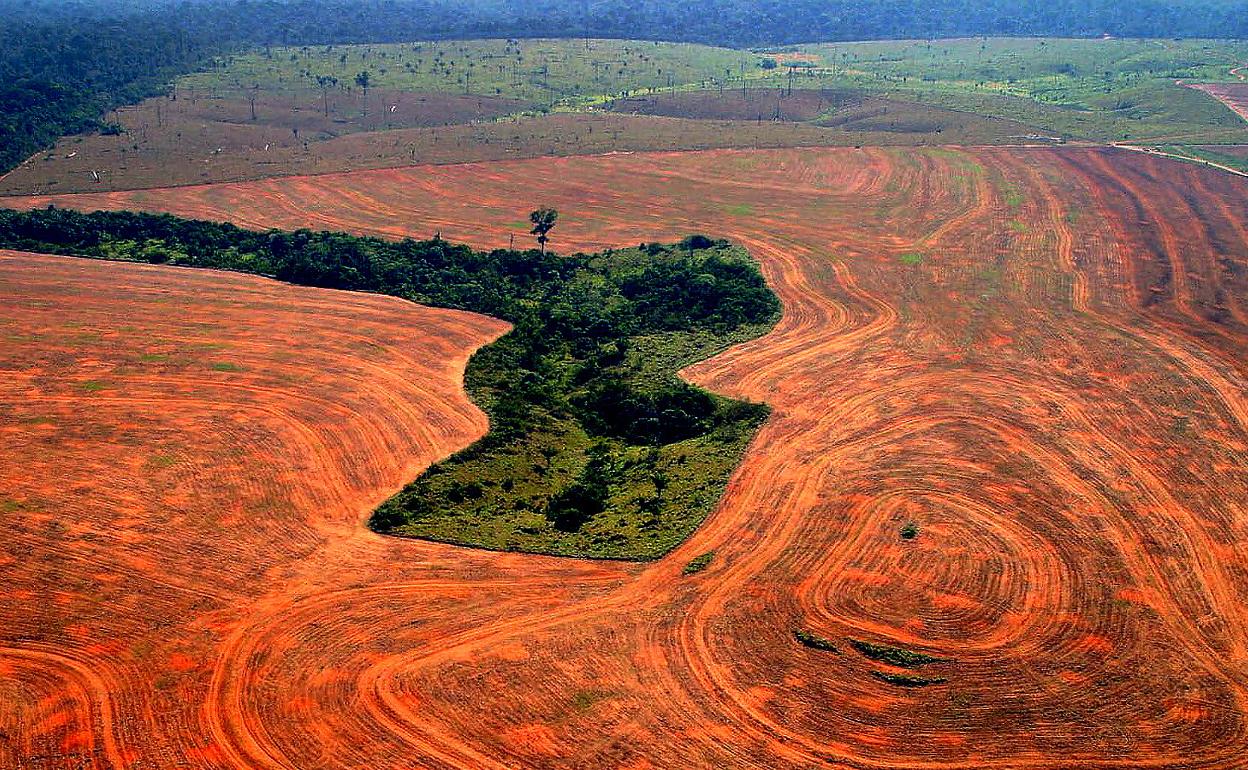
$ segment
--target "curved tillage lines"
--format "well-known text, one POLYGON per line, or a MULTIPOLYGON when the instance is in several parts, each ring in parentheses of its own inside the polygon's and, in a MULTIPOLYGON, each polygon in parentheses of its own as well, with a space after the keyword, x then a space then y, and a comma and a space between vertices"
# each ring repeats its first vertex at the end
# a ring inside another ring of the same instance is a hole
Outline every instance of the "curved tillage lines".
POLYGON ((70 766, 88 768, 124 766, 125 756, 119 748, 115 730, 113 700, 121 686, 104 665, 37 644, 23 646, 0 647, 0 691, 5 708, 0 713, 0 756, 6 766, 20 767, 30 761, 52 766, 70 766))
MULTIPOLYGON (((89 691, 111 701, 87 708, 87 730, 102 731, 100 714, 119 713, 130 734, 108 739, 125 744, 124 762, 96 752, 102 768, 208 764, 231 755, 200 722, 212 667, 231 628, 264 605, 266 592, 313 591, 326 572, 347 570, 352 553, 326 543, 345 538, 378 542, 359 529, 361 518, 403 478, 485 430, 484 416, 463 398, 460 380, 469 350, 505 330, 502 323, 459 313, 427 310, 387 298, 318 291, 291 293, 288 287, 249 277, 10 254, 0 259, 0 285, 14 314, 6 315, 5 377, 0 392, 5 408, 4 511, 12 519, 0 562, 10 593, 0 604, 5 650, 39 645, 77 662, 76 672, 101 672, 116 665, 119 676, 89 691)), ((7 702, 0 712, 21 737, 43 729, 34 711, 9 714, 7 702)))
MULTIPOLYGON (((369 504, 486 427, 457 389, 465 352, 503 327, 438 313, 431 338, 406 318, 359 328, 344 321, 338 293, 307 294, 304 315, 266 322, 263 334, 232 333, 240 373, 171 370, 91 397, 114 399, 72 444, 124 438, 90 467, 108 482, 74 487, 87 503, 66 505, 78 531, 58 534, 44 506, 23 502, 16 542, 40 557, 0 559, 0 572, 26 587, 0 607, 5 622, 35 600, 34 586, 61 583, 68 610, 44 613, 57 632, 40 643, 76 656, 101 632, 119 663, 104 686, 128 763, 175 757, 193 767, 511 767, 1230 768, 1244 764, 1248 716, 1248 462, 1248 184, 1239 178, 1132 152, 1035 148, 1030 150, 782 150, 630 155, 425 168, 57 199, 58 205, 152 208, 264 227, 326 226, 390 236, 442 236, 500 246, 538 203, 563 213, 552 243, 566 251, 709 233, 745 243, 783 300, 785 316, 771 333, 685 370, 691 381, 775 407, 716 512, 671 557, 649 565, 600 564, 387 540, 359 528, 369 504), (160 413, 123 431, 121 408, 149 410, 173 393, 196 424, 219 438, 200 447, 182 435, 189 423, 160 413), (939 658, 916 669, 896 668, 858 653, 851 638, 939 658), (319 314, 331 314, 338 346, 328 360, 300 346, 319 314), (153 596, 162 624, 111 584, 139 581, 153 596), (945 681, 911 689, 878 679, 874 671, 945 681), (796 643, 795 628, 832 640, 840 655, 796 643), (259 473, 229 453, 243 445, 267 460, 259 473), (123 604, 120 613, 80 598, 94 588, 123 604), (714 551, 704 572, 681 576, 691 558, 714 551), (175 456, 168 473, 135 456, 175 456), (209 516, 231 489, 245 502, 209 516), (171 557, 180 542, 204 549, 202 556, 171 557), (261 372, 286 348, 279 378, 261 372), (151 477, 139 494, 119 481, 151 477)), ((43 410, 69 410, 78 394, 37 366, 0 389, 6 404, 40 395, 43 410)), ((50 661, 38 682, 67 676, 65 708, 103 745, 92 685, 50 661)), ((47 446, 32 407, 17 406, 9 451, 32 457, 47 446)), ((27 741, 45 733, 0 709, 0 728, 27 741)), ((83 338, 78 348, 106 361, 124 350, 83 338)), ((65 452, 30 461, 51 474, 65 452)), ((377 313, 393 309, 379 298, 356 298, 377 313)), ((239 322, 231 309, 210 337, 239 322)))

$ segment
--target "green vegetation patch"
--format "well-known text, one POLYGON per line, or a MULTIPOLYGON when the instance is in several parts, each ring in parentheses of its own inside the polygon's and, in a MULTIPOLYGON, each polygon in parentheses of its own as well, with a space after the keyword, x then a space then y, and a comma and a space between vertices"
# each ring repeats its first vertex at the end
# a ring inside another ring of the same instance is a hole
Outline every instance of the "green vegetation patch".
POLYGON ((574 711, 579 712, 586 712, 600 702, 608 699, 614 697, 614 693, 609 691, 590 689, 583 689, 577 691, 573 696, 571 700, 571 706, 574 711))
POLYGON ((702 554, 691 560, 682 570, 682 574, 686 576, 694 575, 706 569, 715 557, 715 552, 711 551, 702 554))
POLYGON ((1024 198, 1020 189, 1010 183, 1003 187, 1002 193, 1004 201, 1009 208, 1019 208, 1024 202, 1024 198))
POLYGON ((86 392, 98 392, 104 389, 108 386, 108 383, 98 380, 89 380, 78 383, 78 388, 86 392))
POLYGON ((733 469, 768 412, 764 406, 725 399, 686 384, 674 375, 680 368, 761 333, 775 320, 777 306, 745 252, 726 243, 702 239, 691 248, 650 245, 577 258, 581 263, 530 312, 512 318, 515 330, 471 358, 464 381, 471 396, 490 415, 491 433, 476 444, 437 465, 377 511, 371 524, 380 531, 486 548, 608 558, 652 559, 663 555, 684 540, 712 509, 733 469))
POLYGON ((922 263, 924 259, 923 254, 916 252, 908 252, 900 255, 898 259, 904 264, 912 266, 916 266, 922 263))
POLYGON ((900 535, 903 540, 912 540, 916 538, 920 530, 918 524, 914 522, 908 522, 900 529, 900 535))
MULTIPOLYGON (((804 55, 810 64, 797 72, 798 87, 849 89, 1012 121, 1035 127, 1035 133, 1018 136, 1017 140, 1035 143, 1073 138, 1101 141, 1131 141, 1166 140, 1178 142, 1242 142, 1248 135, 1248 125, 1218 101, 1181 83, 1235 80, 1228 70, 1248 60, 1248 42, 1229 40, 1061 39, 1024 38, 971 38, 955 40, 900 40, 796 46, 777 50, 804 55)), ((788 72, 764 73, 758 75, 780 83, 788 72)))
POLYGON ((840 650, 831 640, 800 629, 795 629, 793 632, 795 638, 799 643, 808 648, 840 654, 840 650))
POLYGON ((48 208, 30 212, 0 211, 0 248, 239 270, 267 275, 297 284, 388 293, 426 304, 474 311, 511 321, 513 330, 471 357, 465 376, 466 390, 490 417, 490 432, 478 442, 435 466, 374 512, 369 524, 377 531, 486 548, 603 558, 650 559, 663 555, 685 539, 719 501, 728 478, 769 411, 765 406, 723 398, 685 383, 676 376, 678 369, 766 331, 779 318, 779 303, 746 251, 727 242, 694 235, 673 246, 656 245, 561 257, 541 250, 480 252, 440 240, 395 242, 324 232, 253 232, 229 225, 130 212, 80 213, 48 208))
POLYGON ((934 663, 945 662, 939 658, 893 646, 877 644, 857 639, 850 639, 850 644, 860 653, 866 657, 877 661, 904 668, 915 668, 934 663))
POLYGON ((223 372, 239 372, 244 371, 244 367, 235 363, 229 362, 216 362, 211 365, 211 367, 214 371, 223 372))
POLYGON ((539 107, 587 105, 612 97, 696 84, 757 67, 749 52, 700 45, 627 40, 540 39, 435 40, 396 44, 339 45, 268 49, 219 61, 220 66, 181 78, 178 88, 215 94, 244 95, 253 88, 272 93, 311 91, 328 83, 332 89, 362 90, 365 81, 368 88, 412 92, 436 92, 517 99, 539 107))
POLYGON ((918 688, 947 682, 947 678, 939 677, 925 677, 874 670, 870 672, 874 678, 896 686, 911 688, 918 688))

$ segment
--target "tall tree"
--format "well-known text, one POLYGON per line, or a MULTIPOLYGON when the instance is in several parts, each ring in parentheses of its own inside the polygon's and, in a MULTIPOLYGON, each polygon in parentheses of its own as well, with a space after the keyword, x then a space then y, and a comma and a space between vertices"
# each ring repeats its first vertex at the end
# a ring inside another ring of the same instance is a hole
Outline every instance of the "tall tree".
POLYGON ((543 255, 546 250, 546 244, 549 239, 549 233, 555 225, 559 214, 554 208, 542 207, 530 213, 530 219, 533 226, 530 232, 536 236, 543 255))
POLYGON ((323 75, 317 76, 317 82, 322 91, 324 111, 325 118, 329 116, 328 97, 328 93, 331 88, 337 86, 338 82, 337 78, 333 76, 323 75))
POLYGON ((371 80, 371 76, 368 70, 364 70, 356 75, 354 80, 355 84, 361 88, 363 92, 364 106, 363 114, 367 115, 367 95, 371 80))

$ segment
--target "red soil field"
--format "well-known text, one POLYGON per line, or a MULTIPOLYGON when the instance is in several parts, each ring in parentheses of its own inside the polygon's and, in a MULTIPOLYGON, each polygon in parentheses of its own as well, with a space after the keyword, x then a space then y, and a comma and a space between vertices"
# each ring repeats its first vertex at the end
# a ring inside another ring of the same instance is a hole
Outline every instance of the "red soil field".
MULTIPOLYGON (((159 384, 189 405, 81 409, 110 390, 57 399, 56 361, 105 359, 100 340, 59 340, 46 360, 16 355, 20 386, 5 402, 76 411, 78 434, 45 442, 24 409, 6 426, 5 485, 35 499, 10 512, 21 532, 0 572, 12 589, 0 603, 1 663, 27 706, 0 705, 0 726, 10 753, 85 752, 88 767, 627 768, 1243 767, 1248 711, 1248 230, 1248 180, 1127 150, 1038 148, 1027 150, 785 150, 626 155, 411 169, 124 194, 60 197, 58 206, 147 208, 263 226, 337 227, 363 233, 431 235, 498 246, 536 204, 554 204, 563 214, 551 244, 566 251, 706 232, 738 239, 753 251, 786 307, 774 332, 687 370, 690 379, 724 393, 768 401, 775 409, 715 512, 683 547, 654 565, 600 564, 377 539, 359 527, 365 509, 415 469, 482 429, 452 383, 466 351, 502 329, 479 320, 443 349, 459 356, 441 371, 396 371, 376 390, 362 373, 343 394, 324 379, 360 365, 342 354, 329 372, 297 351, 279 367, 291 383, 245 390, 247 402, 280 410, 315 385, 316 407, 289 439, 249 437, 247 420, 214 426, 213 378, 181 376, 159 384), (396 460, 381 437, 413 423, 351 397, 359 389, 393 394, 403 379, 441 398, 401 400, 447 430, 396 460), (904 647, 944 659, 916 672, 947 682, 905 689, 871 674, 903 671, 858 655, 849 638, 904 647), (163 483, 137 459, 157 452, 193 465, 169 493, 119 483, 163 483), (795 628, 836 641, 840 655, 798 645, 795 628), (691 557, 716 552, 704 573, 680 576, 691 557)), ((334 297, 247 279, 54 260, 49 287, 29 289, 31 308, 52 300, 75 268, 92 274, 84 307, 119 308, 103 275, 165 276, 263 288, 299 308, 299 297, 334 297)), ((245 314, 282 339, 331 340, 341 321, 273 319, 268 303, 245 314)), ((394 352, 428 340, 417 308, 360 297, 403 315, 378 329, 394 352)), ((218 340, 244 320, 199 308, 171 316, 136 307, 125 321, 142 328, 163 318, 211 320, 218 340)), ((74 314, 50 305, 36 324, 10 311, 11 340, 74 314)))

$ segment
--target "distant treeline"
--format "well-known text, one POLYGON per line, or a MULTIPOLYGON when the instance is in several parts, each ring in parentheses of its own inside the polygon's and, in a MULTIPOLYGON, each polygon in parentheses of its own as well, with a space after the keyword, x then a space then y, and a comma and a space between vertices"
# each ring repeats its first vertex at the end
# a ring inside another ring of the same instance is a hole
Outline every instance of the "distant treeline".
POLYGON ((0 165, 3 173, 62 135, 97 128, 104 111, 158 93, 174 76, 203 66, 216 55, 256 46, 375 42, 474 37, 595 37, 639 38, 745 47, 816 41, 994 35, 1181 37, 1248 38, 1248 19, 1241 0, 1139 0, 1127 3, 1110 0, 691 0, 593 0, 584 3, 561 0, 205 0, 193 2, 122 0, 63 2, 59 0, 0 0, 0 165))

